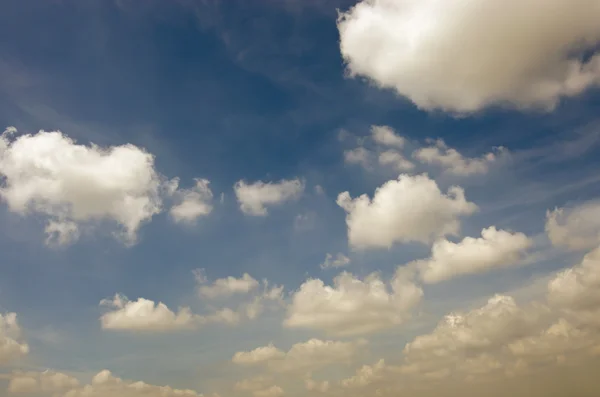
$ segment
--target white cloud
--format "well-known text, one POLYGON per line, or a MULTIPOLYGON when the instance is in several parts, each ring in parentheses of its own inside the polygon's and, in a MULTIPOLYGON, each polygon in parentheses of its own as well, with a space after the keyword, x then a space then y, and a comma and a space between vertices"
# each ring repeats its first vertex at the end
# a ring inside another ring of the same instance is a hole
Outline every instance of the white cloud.
POLYGON ((67 375, 58 373, 46 373, 38 374, 28 373, 23 376, 17 374, 10 385, 14 389, 9 393, 37 393, 44 392, 53 397, 104 397, 108 396, 115 397, 201 397, 202 395, 192 390, 175 389, 169 386, 158 386, 139 381, 124 380, 114 376, 109 370, 103 370, 94 376, 90 384, 79 386, 76 380, 67 375), (46 385, 53 385, 50 387, 44 388, 46 378, 46 385), (48 380, 49 375, 53 378, 48 380))
POLYGON ((394 166, 395 169, 399 171, 408 171, 414 169, 415 165, 404 157, 402 154, 393 150, 388 150, 379 154, 378 160, 380 165, 385 166, 394 166))
POLYGON ((373 140, 377 143, 385 146, 389 146, 399 148, 403 148, 405 144, 405 140, 404 137, 397 135, 391 127, 387 126, 371 126, 371 133, 373 140))
POLYGON ((421 300, 423 292, 412 280, 412 272, 404 268, 400 268, 388 287, 377 274, 373 274, 362 280, 355 277, 351 273, 344 272, 333 279, 333 286, 325 285, 320 279, 311 279, 302 284, 298 291, 294 293, 284 325, 291 328, 305 328, 321 330, 329 334, 343 336, 366 334, 382 330, 402 323, 411 316, 411 311, 421 300))
POLYGON ((344 161, 349 164, 357 164, 363 167, 368 169, 370 166, 371 152, 363 147, 358 147, 351 150, 344 151, 344 161))
POLYGON ((181 308, 178 313, 173 313, 166 305, 161 302, 156 303, 151 300, 140 298, 136 301, 129 301, 126 297, 116 294, 113 300, 102 300, 101 305, 114 307, 115 310, 107 312, 101 316, 101 324, 103 329, 112 330, 144 331, 149 332, 161 332, 184 329, 188 329, 194 327, 196 321, 195 317, 187 307, 181 308))
MULTIPOLYGON (((484 174, 488 172, 490 164, 497 160, 497 155, 491 152, 486 154, 480 158, 466 158, 456 150, 447 146, 443 140, 438 139, 434 145, 416 150, 413 155, 417 159, 423 163, 437 165, 442 167, 448 172, 455 175, 466 176, 477 174, 484 174)), ((496 150, 500 153, 504 152, 503 147, 496 150)))
POLYGON ((390 180, 376 190, 372 200, 365 194, 353 199, 348 192, 339 193, 336 203, 347 212, 346 220, 350 245, 357 248, 390 248, 394 243, 413 241, 427 243, 435 238, 450 235, 458 235, 460 228, 459 217, 472 214, 477 210, 477 206, 465 199, 464 190, 456 186, 451 187, 446 195, 442 193, 436 183, 425 174, 413 176, 403 174, 396 180, 390 180))
POLYGON ((299 198, 304 190, 305 186, 304 182, 298 179, 291 180, 282 180, 278 182, 266 182, 259 181, 249 184, 242 180, 238 181, 234 186, 234 190, 241 209, 245 214, 255 216, 264 216, 268 214, 267 206, 279 205, 287 201, 299 198))
POLYGON ((80 225, 96 221, 111 220, 120 226, 119 234, 127 244, 135 243, 139 227, 160 211, 162 202, 160 196, 161 178, 154 168, 154 159, 152 155, 133 145, 126 145, 104 148, 94 145, 86 146, 78 144, 60 132, 41 132, 15 137, 13 132, 6 132, 0 136, 0 175, 4 179, 0 189, 0 195, 7 204, 10 211, 22 214, 35 213, 47 216, 50 220, 46 229, 49 243, 64 244, 70 243, 78 237, 80 225))
POLYGON ((405 346, 404 353, 406 363, 400 368, 402 373, 424 377, 446 377, 450 375, 451 370, 480 374, 498 370, 501 366, 497 358, 501 356, 505 347, 509 344, 536 333, 545 322, 547 311, 543 306, 535 305, 525 308, 519 307, 513 298, 508 296, 496 295, 483 307, 464 313, 452 313, 446 316, 431 333, 419 336, 405 346), (468 356, 468 360, 462 359, 468 356))
POLYGON ((505 268, 521 264, 524 252, 532 246, 532 240, 522 233, 513 233, 502 230, 498 230, 493 226, 482 230, 481 238, 465 237, 461 242, 455 243, 442 238, 433 244, 431 258, 415 261, 420 270, 421 278, 428 283, 436 283, 462 275, 485 272, 495 268, 505 268))
POLYGON ((596 246, 600 243, 600 201, 591 201, 575 207, 556 209, 547 213, 545 229, 551 242, 558 247, 563 247, 572 250, 580 250, 592 248, 596 246))
POLYGON ((262 347, 260 347, 248 352, 238 352, 233 356, 232 361, 233 363, 243 365, 253 365, 258 364, 285 357, 285 352, 277 348, 272 344, 262 347))
POLYGON ((170 216, 177 222, 195 222, 199 217, 209 215, 213 209, 212 200, 214 195, 209 187, 209 181, 205 179, 195 179, 196 185, 190 189, 176 189, 173 193, 178 203, 170 209, 170 216))
POLYGON ((280 387, 276 385, 274 385, 266 389, 254 391, 253 394, 254 397, 279 397, 285 395, 284 390, 280 387))
POLYGON ((321 269, 338 268, 346 266, 350 263, 350 259, 342 253, 338 253, 335 257, 331 254, 327 252, 324 262, 320 265, 321 269))
POLYGON ((11 376, 8 388, 8 392, 13 394, 28 393, 55 393, 64 392, 79 387, 79 381, 71 376, 58 372, 48 370, 43 372, 15 372, 11 376))
POLYGON ((539 108, 552 109, 562 97, 572 97, 600 83, 600 56, 596 55, 586 61, 580 58, 581 50, 594 48, 600 41, 600 8, 595 0, 549 0, 541 2, 524 2, 520 0, 491 0, 482 5, 478 2, 423 0, 364 0, 340 16, 338 23, 340 35, 340 51, 352 76, 366 76, 379 86, 393 89, 399 94, 408 98, 423 110, 440 109, 455 112, 473 112, 493 104, 508 105, 519 108, 539 108))
POLYGON ((325 341, 314 338, 302 343, 297 343, 292 346, 289 351, 285 352, 277 348, 272 344, 262 347, 260 347, 248 352, 236 352, 232 359, 233 363, 241 365, 256 365, 260 364, 265 365, 272 371, 277 372, 308 372, 335 364, 350 363, 367 342, 362 340, 348 342, 338 341, 325 341))
POLYGON ((369 365, 365 365, 358 369, 355 375, 349 378, 344 379, 341 381, 341 385, 346 388, 357 388, 364 387, 373 383, 379 380, 383 379, 386 368, 385 361, 382 359, 376 363, 370 366, 369 365))
POLYGON ((202 270, 195 271, 196 279, 199 285, 198 290, 200 296, 213 299, 220 297, 227 297, 236 294, 246 294, 259 287, 259 282, 245 272, 241 278, 236 278, 231 276, 215 280, 212 284, 204 285, 207 281, 204 276, 202 270))
POLYGON ((596 248, 585 256, 580 265, 578 265, 560 272, 554 279, 549 282, 548 289, 548 300, 553 306, 562 310, 581 326, 588 328, 592 328, 600 331, 600 248, 596 248))
POLYGON ((28 354, 29 352, 29 345, 23 341, 22 333, 18 323, 16 313, 8 313, 4 315, 0 315, 0 364, 6 364, 13 360, 17 359, 28 354))

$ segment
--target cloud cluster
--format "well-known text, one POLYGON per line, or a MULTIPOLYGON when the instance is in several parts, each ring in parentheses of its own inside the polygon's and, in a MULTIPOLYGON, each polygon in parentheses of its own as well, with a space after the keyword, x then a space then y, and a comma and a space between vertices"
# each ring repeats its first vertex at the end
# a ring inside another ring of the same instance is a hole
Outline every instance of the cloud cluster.
POLYGON ((362 280, 345 271, 333 279, 333 286, 326 285, 321 279, 311 279, 303 283, 293 296, 284 325, 291 328, 303 328, 319 330, 332 335, 343 336, 369 334, 400 324, 410 318, 412 309, 421 301, 423 291, 413 281, 413 273, 410 269, 399 268, 389 285, 382 281, 378 274, 373 274, 362 280))
POLYGON ((305 342, 295 344, 286 352, 277 348, 272 344, 249 351, 245 352, 236 352, 232 359, 232 362, 239 365, 265 365, 270 371, 277 372, 309 372, 336 364, 346 364, 352 362, 365 346, 366 340, 351 341, 347 342, 342 341, 322 340, 313 338, 305 342))
POLYGON ((0 315, 0 365, 6 364, 29 353, 29 346, 23 339, 22 332, 17 320, 17 313, 8 313, 4 315, 0 315))
POLYGON ((195 179, 196 184, 193 188, 187 189, 177 189, 178 179, 174 179, 173 184, 173 195, 178 203, 172 206, 169 212, 175 222, 182 222, 193 223, 200 217, 205 216, 211 213, 213 209, 212 201, 213 197, 213 193, 209 187, 209 181, 205 179, 195 179))
POLYGON ((590 201, 574 207, 566 208, 558 208, 552 211, 548 211, 545 228, 549 238, 554 245, 558 247, 563 247, 572 250, 583 250, 592 248, 600 243, 600 202, 596 201, 590 201))
POLYGON ((56 397, 104 397, 108 396, 117 397, 201 397, 202 395, 193 390, 176 389, 169 386, 158 386, 139 381, 124 380, 114 376, 109 370, 103 370, 94 376, 90 384, 80 386, 78 380, 66 374, 49 371, 38 373, 16 373, 12 374, 8 389, 9 394, 42 395, 56 397))
POLYGON ((448 235, 458 235, 460 228, 460 217, 473 214, 478 208, 474 203, 467 201, 463 189, 456 186, 451 187, 446 194, 441 192, 436 182, 424 174, 412 176, 402 173, 398 179, 389 181, 377 188, 372 199, 365 194, 353 199, 348 192, 339 193, 336 203, 347 212, 346 220, 349 244, 355 248, 389 248, 395 243, 418 242, 427 243, 436 238, 448 235))
POLYGON ((408 98, 420 108, 428 110, 438 109, 461 113, 474 112, 491 105, 505 105, 525 109, 532 108, 553 109, 561 98, 574 96, 600 83, 600 56, 581 57, 585 50, 594 50, 600 42, 600 28, 597 23, 600 13, 600 6, 596 1, 582 0, 550 0, 542 2, 524 2, 517 0, 491 0, 482 5, 478 2, 423 0, 364 0, 340 15, 338 22, 341 52, 351 76, 365 76, 379 86, 395 90, 398 94, 408 98))
MULTIPOLYGON (((430 164, 440 166, 446 171, 452 174, 462 176, 468 176, 476 174, 483 174, 487 173, 489 169, 489 165, 497 160, 497 155, 492 152, 486 154, 479 158, 466 158, 455 149, 449 148, 443 140, 437 139, 433 145, 416 150, 413 154, 414 157, 424 164, 430 164)), ((496 151, 501 153, 506 149, 500 148, 496 151)))

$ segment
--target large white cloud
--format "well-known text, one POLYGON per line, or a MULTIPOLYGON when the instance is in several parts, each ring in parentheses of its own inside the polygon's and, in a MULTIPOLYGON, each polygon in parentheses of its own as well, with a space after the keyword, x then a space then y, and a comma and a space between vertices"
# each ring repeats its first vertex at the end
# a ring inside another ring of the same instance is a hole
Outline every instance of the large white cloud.
MULTIPOLYGON (((455 149, 448 147, 442 139, 437 139, 433 145, 416 150, 413 154, 414 157, 423 163, 437 165, 442 167, 448 172, 455 175, 466 176, 477 174, 484 174, 488 172, 490 164, 494 163, 497 159, 497 155, 492 152, 486 154, 479 158, 466 158, 455 149)), ((498 155, 504 153, 506 149, 497 148, 498 155)))
POLYGON ((249 184, 242 180, 237 182, 234 187, 234 190, 241 209, 245 214, 255 216, 264 216, 268 214, 267 207, 281 204, 287 201, 296 199, 301 195, 304 190, 305 186, 304 182, 298 179, 291 180, 282 180, 278 182, 266 182, 259 181, 249 184))
POLYGON ((503 268, 517 265, 522 262, 524 252, 532 246, 532 240, 522 233, 513 233, 502 230, 497 230, 494 226, 482 230, 481 238, 465 237, 461 242, 455 243, 442 238, 433 244, 431 257, 424 260, 419 260, 415 262, 420 269, 422 279, 428 283, 435 283, 462 275, 485 272, 495 268, 503 268))
POLYGON ((379 86, 393 89, 424 109, 439 109, 456 112, 473 112, 493 104, 509 105, 519 108, 553 108, 561 97, 575 96, 600 82, 600 59, 598 55, 584 61, 580 56, 583 49, 593 49, 600 41, 600 3, 595 0, 548 0, 539 2, 515 0, 489 0, 484 2, 455 0, 364 0, 341 15, 338 24, 340 35, 340 49, 352 76, 367 76, 379 86))
POLYGON ((29 346, 23 339, 22 331, 18 323, 16 313, 8 313, 4 315, 0 315, 0 364, 6 364, 13 360, 29 354, 29 346))
POLYGON ((42 395, 56 397, 104 397, 108 396, 115 397, 201 397, 202 395, 193 390, 185 389, 176 389, 169 386, 158 386, 139 381, 124 380, 115 376, 109 370, 103 370, 94 376, 90 384, 80 386, 77 380, 65 374, 47 371, 43 373, 19 373, 13 374, 9 386, 9 394, 42 395))
POLYGON ((367 343, 365 340, 350 341, 348 342, 340 341, 322 340, 313 338, 305 342, 295 344, 286 352, 277 348, 272 344, 246 352, 236 352, 232 359, 233 363, 241 365, 266 365, 271 371, 278 372, 309 372, 335 364, 342 364, 351 362, 367 343))
POLYGON ((298 291, 294 293, 284 325, 291 328, 305 328, 319 330, 329 334, 341 336, 367 334, 382 330, 402 323, 410 317, 412 309, 420 302, 423 294, 421 288, 414 284, 412 271, 401 267, 388 286, 377 274, 373 274, 362 280, 345 271, 333 279, 333 286, 326 285, 321 279, 311 279, 302 284, 298 291))
POLYGON ((600 248, 596 248, 585 256, 581 263, 578 265, 560 272, 548 285, 548 299, 551 304, 563 311, 581 326, 594 329, 600 332, 600 248))
MULTIPOLYGON (((177 202, 169 211, 172 218, 177 222, 194 222, 200 217, 205 216, 211 213, 213 209, 212 201, 213 197, 213 193, 209 187, 209 181, 205 179, 195 179, 196 184, 193 188, 187 189, 174 189, 173 194, 177 202)), ((178 183, 178 178, 171 182, 178 183)))
POLYGON ((162 302, 155 303, 154 301, 142 298, 135 301, 129 301, 126 297, 117 294, 112 300, 102 300, 101 305, 113 307, 114 310, 104 313, 101 317, 101 324, 103 329, 112 330, 147 331, 148 332, 160 332, 184 329, 188 329, 194 327, 197 320, 188 307, 181 308, 178 313, 174 313, 162 302))
POLYGON ((435 238, 450 235, 458 235, 460 228, 459 217, 473 213, 478 209, 475 204, 467 201, 463 189, 456 186, 451 187, 447 194, 443 194, 436 183, 425 174, 412 176, 403 174, 396 180, 390 180, 376 190, 372 200, 365 194, 353 199, 348 192, 339 193, 336 203, 348 213, 346 219, 349 243, 356 248, 390 248, 394 243, 413 241, 427 243, 435 238))
POLYGON ((94 145, 86 146, 78 144, 60 132, 41 131, 37 133, 17 136, 15 130, 7 130, 0 138, 0 175, 3 179, 0 189, 0 197, 7 203, 10 210, 21 214, 38 213, 50 218, 46 229, 50 243, 67 244, 80 235, 80 226, 95 221, 111 220, 120 226, 118 233, 128 245, 135 242, 140 225, 162 210, 160 197, 161 179, 154 167, 154 156, 133 145, 124 145, 105 148, 94 145))
POLYGON ((590 201, 574 207, 556 209, 547 213, 545 229, 553 245, 573 250, 579 250, 592 248, 600 244, 600 201, 590 201))

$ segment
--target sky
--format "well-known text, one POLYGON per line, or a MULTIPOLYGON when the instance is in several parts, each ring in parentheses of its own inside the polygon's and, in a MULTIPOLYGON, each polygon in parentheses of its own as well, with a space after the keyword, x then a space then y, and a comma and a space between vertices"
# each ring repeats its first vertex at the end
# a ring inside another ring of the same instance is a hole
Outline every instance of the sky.
POLYGON ((600 385, 600 233, 600 90, 600 1, 445 0, 45 0, 30 1, 0 0, 0 268, 0 397, 113 397, 464 396, 593 397, 600 385))

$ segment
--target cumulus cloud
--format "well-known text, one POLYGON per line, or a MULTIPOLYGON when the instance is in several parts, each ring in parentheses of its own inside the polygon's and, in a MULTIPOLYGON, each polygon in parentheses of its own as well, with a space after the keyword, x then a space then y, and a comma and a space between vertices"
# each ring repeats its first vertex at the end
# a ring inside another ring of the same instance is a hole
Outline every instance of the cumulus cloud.
POLYGON ((372 365, 365 365, 358 369, 355 375, 351 377, 342 380, 341 385, 346 388, 358 388, 367 386, 379 380, 383 379, 386 368, 385 361, 382 359, 376 363, 372 365))
POLYGON ((406 362, 401 369, 403 373, 427 377, 445 377, 450 375, 450 369, 466 372, 476 371, 485 373, 499 368, 498 359, 494 356, 503 350, 508 344, 530 336, 538 331, 544 323, 547 311, 541 306, 521 308, 511 296, 495 295, 483 307, 464 313, 452 313, 446 316, 431 333, 418 336, 405 346, 404 353, 406 362))
POLYGON ((385 166, 392 166, 398 171, 409 171, 415 168, 415 165, 404 157, 401 153, 393 150, 388 150, 379 154, 378 159, 380 165, 385 166))
POLYGON ((271 371, 278 372, 298 372, 303 371, 308 372, 322 368, 334 364, 339 364, 350 363, 367 342, 363 340, 352 341, 348 342, 327 340, 325 341, 314 338, 302 343, 297 343, 292 346, 289 351, 285 352, 277 348, 272 344, 246 352, 238 352, 233 356, 232 360, 235 364, 244 365, 255 365, 259 364, 266 365, 271 371))
POLYGON ((396 180, 390 180, 376 190, 372 200, 365 194, 353 199, 348 192, 339 193, 336 203, 347 212, 346 220, 350 245, 356 248, 390 248, 394 243, 417 242, 427 243, 436 238, 448 235, 458 235, 460 228, 460 217, 474 213, 478 209, 475 204, 467 201, 463 189, 456 186, 451 187, 446 195, 441 192, 436 182, 424 174, 412 176, 403 174, 396 180))
POLYGON ((333 286, 326 285, 321 279, 311 279, 303 283, 293 296, 284 325, 291 328, 304 328, 320 330, 333 335, 343 336, 367 334, 382 330, 402 323, 411 316, 411 311, 421 300, 423 293, 420 287, 414 284, 412 271, 400 267, 388 286, 377 274, 373 274, 362 280, 345 271, 333 279, 333 286))
POLYGON ((545 229, 553 245, 573 250, 581 250, 593 248, 600 243, 600 201, 590 201, 574 207, 556 209, 547 213, 545 229))
POLYGON ((190 189, 176 189, 173 194, 177 201, 177 204, 171 207, 170 212, 171 217, 177 222, 194 222, 200 217, 205 216, 211 213, 213 209, 212 201, 213 197, 213 193, 209 187, 209 181, 205 179, 195 179, 196 185, 190 189))
POLYGON ((43 372, 14 372, 11 376, 8 388, 8 393, 18 394, 54 393, 65 392, 79 387, 79 381, 71 376, 58 372, 47 370, 43 372))
POLYGON ((517 0, 491 0, 482 5, 478 2, 423 0, 363 0, 346 12, 342 13, 338 21, 341 52, 351 76, 365 76, 379 86, 395 90, 398 94, 408 98, 420 108, 429 110, 438 109, 462 113, 477 111, 491 105, 507 105, 522 109, 535 108, 552 109, 562 97, 575 96, 600 83, 600 55, 594 55, 587 59, 581 56, 584 50, 593 50, 600 42, 600 28, 597 23, 600 13, 600 7, 596 1, 582 0, 550 0, 542 2, 525 2, 517 0))
POLYGON ((24 393, 42 393, 54 397, 104 397, 108 396, 115 397, 201 397, 202 395, 192 390, 186 389, 176 389, 169 386, 158 386, 139 381, 124 380, 114 376, 109 370, 103 370, 94 376, 90 384, 79 386, 75 379, 67 375, 53 372, 17 374, 12 378, 9 387, 9 393, 13 394, 24 393))
POLYGON ((259 390, 263 390, 267 388, 269 384, 271 384, 273 380, 271 377, 263 376, 259 376, 251 378, 245 379, 235 383, 234 388, 235 391, 250 392, 259 390))
POLYGON ((375 126, 375 125, 371 127, 371 135, 374 141, 381 145, 399 148, 403 148, 405 144, 405 138, 401 136, 396 134, 392 128, 388 126, 375 126))
POLYGON ((553 306, 558 308, 571 317, 578 325, 586 328, 590 328, 600 331, 600 248, 596 248, 587 254, 579 265, 567 269, 559 273, 554 279, 549 282, 548 289, 548 300, 553 306))
POLYGON ((313 380, 309 375, 304 381, 306 390, 308 391, 315 392, 325 393, 329 391, 330 385, 329 381, 317 381, 313 380))
POLYGON ((242 180, 238 181, 234 187, 235 194, 240 205, 240 208, 245 214, 255 216, 264 216, 268 214, 267 207, 281 204, 287 201, 298 199, 305 189, 305 183, 297 178, 292 180, 282 180, 278 182, 266 182, 259 181, 249 184, 242 180))
POLYGON ((321 269, 338 268, 346 266, 351 263, 348 257, 341 253, 336 254, 335 257, 331 254, 327 252, 324 262, 320 265, 321 269))
POLYGON ((19 326, 16 313, 8 313, 3 315, 0 314, 0 364, 6 364, 29 353, 29 348, 28 344, 24 342, 20 326, 19 326))
POLYGON ((522 233, 513 233, 502 230, 498 230, 493 226, 482 230, 481 238, 465 237, 462 241, 455 243, 442 238, 433 244, 431 257, 424 260, 419 260, 414 263, 420 268, 421 278, 428 283, 436 283, 462 275, 486 272, 495 268, 504 268, 522 264, 523 254, 533 245, 532 240, 522 233))
POLYGON ((213 283, 207 285, 208 280, 205 278, 203 270, 199 269, 194 272, 199 285, 198 290, 199 296, 212 299, 220 297, 227 297, 236 294, 246 294, 254 290, 259 287, 259 282, 245 272, 241 278, 236 278, 231 276, 215 280, 213 283))
POLYGON ((161 178, 154 168, 154 156, 133 145, 126 145, 104 148, 93 144, 88 146, 78 144, 59 131, 50 132, 42 131, 37 133, 17 136, 15 130, 7 130, 0 137, 0 175, 3 180, 0 186, 0 197, 7 203, 9 210, 21 214, 35 213, 48 216, 47 231, 49 243, 67 244, 78 238, 81 225, 88 225, 94 221, 112 221, 119 226, 118 235, 128 244, 135 243, 140 226, 161 211, 161 178))
MULTIPOLYGON (((480 158, 466 158, 455 149, 448 147, 443 140, 438 139, 433 146, 420 148, 414 152, 413 156, 423 163, 437 165, 443 167, 445 171, 455 175, 463 176, 467 176, 475 174, 484 174, 488 172, 490 164, 497 160, 497 155, 492 152, 486 154, 480 158)), ((501 153, 506 149, 498 148, 496 152, 501 153)))
POLYGON ((175 330, 188 329, 194 327, 196 319, 188 307, 180 308, 176 314, 161 302, 155 303, 154 301, 142 298, 135 301, 130 301, 124 296, 118 294, 112 299, 108 299, 101 301, 101 305, 113 307, 115 309, 103 314, 100 320, 103 329, 112 330, 147 331, 148 332, 162 332, 175 330))

